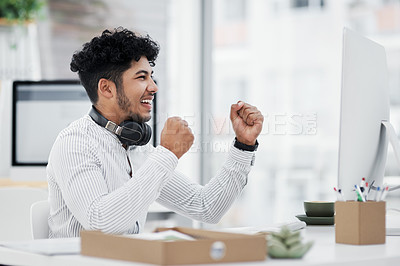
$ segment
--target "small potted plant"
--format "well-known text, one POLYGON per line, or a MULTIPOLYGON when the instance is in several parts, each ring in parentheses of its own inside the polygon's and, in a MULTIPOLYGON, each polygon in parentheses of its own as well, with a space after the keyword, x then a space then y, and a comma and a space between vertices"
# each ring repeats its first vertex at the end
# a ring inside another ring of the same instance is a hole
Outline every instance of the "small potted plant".
POLYGON ((37 71, 40 67, 40 63, 38 59, 39 53, 39 49, 37 35, 37 27, 36 20, 42 7, 46 4, 46 0, 0 0, 0 40, 0 53, 2 62, 4 62, 0 68, 0 80, 26 79, 30 79, 38 76, 37 71))
POLYGON ((36 17, 39 11, 44 5, 44 0, 0 0, 0 24, 5 24, 24 23, 33 21, 36 17))

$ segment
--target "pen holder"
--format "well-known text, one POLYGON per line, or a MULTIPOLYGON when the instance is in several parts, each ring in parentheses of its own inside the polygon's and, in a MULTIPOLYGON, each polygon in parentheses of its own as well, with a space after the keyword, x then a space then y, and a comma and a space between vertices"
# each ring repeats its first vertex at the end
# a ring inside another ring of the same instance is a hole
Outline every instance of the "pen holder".
POLYGON ((383 201, 378 202, 374 201, 361 202, 355 201, 337 201, 335 204, 335 233, 336 243, 359 245, 378 244, 384 244, 386 239, 385 217, 386 207, 386 203, 383 201))

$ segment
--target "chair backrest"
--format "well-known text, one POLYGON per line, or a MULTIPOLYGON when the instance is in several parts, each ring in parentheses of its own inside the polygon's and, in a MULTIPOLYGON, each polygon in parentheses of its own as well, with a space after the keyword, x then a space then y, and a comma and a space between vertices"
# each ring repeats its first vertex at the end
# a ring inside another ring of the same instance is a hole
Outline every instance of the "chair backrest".
POLYGON ((32 235, 33 239, 43 239, 48 238, 49 232, 48 220, 50 209, 49 202, 46 200, 42 201, 41 201, 33 203, 31 207, 31 227, 32 235))
POLYGON ((44 188, 20 187, 2 187, 0 190, 0 241, 21 240, 28 240, 32 239, 30 219, 30 211, 31 205, 35 202, 48 199, 48 191, 44 188))

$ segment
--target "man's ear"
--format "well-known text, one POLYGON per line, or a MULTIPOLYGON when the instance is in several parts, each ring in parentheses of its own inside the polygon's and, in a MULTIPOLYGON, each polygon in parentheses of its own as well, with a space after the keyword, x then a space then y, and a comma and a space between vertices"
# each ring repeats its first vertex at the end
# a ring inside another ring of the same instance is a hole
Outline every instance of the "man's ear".
POLYGON ((99 98, 100 96, 100 95, 108 99, 114 98, 112 97, 115 96, 116 92, 116 90, 114 82, 104 78, 101 78, 98 83, 98 88, 99 98))

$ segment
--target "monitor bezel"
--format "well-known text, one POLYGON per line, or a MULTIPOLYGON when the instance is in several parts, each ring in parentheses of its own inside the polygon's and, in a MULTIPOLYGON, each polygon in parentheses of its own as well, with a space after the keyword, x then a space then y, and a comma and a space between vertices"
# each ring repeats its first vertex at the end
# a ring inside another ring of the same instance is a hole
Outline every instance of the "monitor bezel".
POLYGON ((12 95, 12 125, 11 140, 12 144, 11 149, 11 166, 13 167, 18 166, 35 167, 35 166, 39 167, 46 166, 47 162, 40 163, 36 162, 17 162, 17 140, 16 136, 17 130, 17 103, 18 99, 17 92, 19 86, 28 85, 81 85, 80 80, 41 80, 37 81, 25 80, 17 80, 13 82, 12 95))

